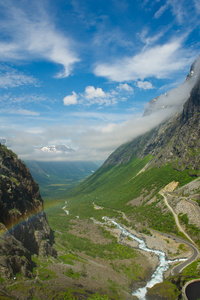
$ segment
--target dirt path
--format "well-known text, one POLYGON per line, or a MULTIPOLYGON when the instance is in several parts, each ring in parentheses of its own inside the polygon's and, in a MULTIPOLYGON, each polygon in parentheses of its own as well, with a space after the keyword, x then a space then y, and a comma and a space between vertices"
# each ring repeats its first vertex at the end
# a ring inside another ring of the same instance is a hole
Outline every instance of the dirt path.
POLYGON ((176 224, 180 232, 182 232, 185 236, 185 238, 186 236, 188 240, 189 239, 192 244, 196 244, 194 242, 185 231, 180 224, 177 214, 175 213, 173 209, 169 204, 167 199, 163 192, 159 192, 161 196, 162 195, 164 199, 164 201, 166 205, 172 213, 175 219, 176 224))

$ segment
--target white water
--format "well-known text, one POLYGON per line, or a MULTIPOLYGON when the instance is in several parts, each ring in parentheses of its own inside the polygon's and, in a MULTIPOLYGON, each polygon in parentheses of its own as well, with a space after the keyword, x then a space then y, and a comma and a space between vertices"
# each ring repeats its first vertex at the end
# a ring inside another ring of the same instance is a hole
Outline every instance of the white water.
POLYGON ((165 253, 159 250, 154 250, 147 247, 145 242, 137 237, 130 233, 124 228, 116 222, 106 217, 103 217, 104 220, 108 220, 110 221, 120 229, 122 233, 123 234, 138 242, 138 248, 144 251, 154 253, 158 256, 160 264, 159 264, 154 272, 151 277, 151 278, 144 287, 138 289, 132 293, 133 296, 137 296, 139 300, 146 300, 145 296, 147 292, 147 288, 152 288, 155 284, 160 283, 164 280, 163 279, 164 272, 168 270, 170 266, 170 263, 173 263, 179 261, 185 261, 186 259, 167 260, 165 253))
POLYGON ((66 212, 67 215, 69 215, 69 211, 65 209, 67 208, 66 207, 65 205, 62 209, 66 212))

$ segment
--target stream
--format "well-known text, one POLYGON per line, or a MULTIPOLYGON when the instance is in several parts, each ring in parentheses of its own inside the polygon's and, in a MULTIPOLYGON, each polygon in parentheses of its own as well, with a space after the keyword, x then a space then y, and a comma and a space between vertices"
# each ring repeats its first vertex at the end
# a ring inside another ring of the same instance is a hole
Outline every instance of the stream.
POLYGON ((132 295, 138 297, 139 300, 146 300, 146 297, 147 289, 152 287, 156 284, 162 282, 164 278, 164 272, 168 270, 170 266, 171 263, 173 263, 188 260, 185 258, 181 259, 169 260, 167 259, 166 255, 163 251, 151 249, 147 247, 145 241, 137 237, 129 232, 122 226, 115 221, 110 219, 106 217, 103 217, 103 219, 109 221, 119 228, 121 230, 122 234, 138 242, 138 248, 144 251, 153 253, 157 255, 159 259, 159 264, 156 269, 152 275, 150 280, 148 281, 144 287, 138 289, 132 293, 132 295))

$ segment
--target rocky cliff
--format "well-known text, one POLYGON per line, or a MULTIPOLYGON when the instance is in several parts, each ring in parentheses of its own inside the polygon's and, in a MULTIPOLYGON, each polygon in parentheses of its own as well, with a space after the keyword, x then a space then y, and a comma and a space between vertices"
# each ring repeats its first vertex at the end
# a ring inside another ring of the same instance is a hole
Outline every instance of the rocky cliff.
MULTIPOLYGON (((194 76, 196 76, 194 85, 180 112, 173 114, 173 116, 149 132, 118 148, 106 161, 104 165, 127 163, 134 154, 138 157, 143 158, 149 154, 152 158, 152 159, 148 166, 159 166, 164 165, 167 163, 171 164, 173 168, 180 171, 184 170, 188 170, 188 174, 192 176, 200 176, 200 138, 199 140, 200 132, 200 80, 199 73, 194 76)), ((175 98, 173 102, 177 102, 175 98)))
POLYGON ((50 228, 45 214, 43 210, 43 201, 40 195, 38 185, 33 179, 25 164, 20 161, 15 154, 10 151, 4 146, 0 144, 0 256, 0 272, 3 277, 10 277, 17 273, 21 272, 26 276, 31 276, 31 271, 33 264, 31 260, 31 254, 48 255, 56 255, 55 251, 52 247, 50 240, 50 228))

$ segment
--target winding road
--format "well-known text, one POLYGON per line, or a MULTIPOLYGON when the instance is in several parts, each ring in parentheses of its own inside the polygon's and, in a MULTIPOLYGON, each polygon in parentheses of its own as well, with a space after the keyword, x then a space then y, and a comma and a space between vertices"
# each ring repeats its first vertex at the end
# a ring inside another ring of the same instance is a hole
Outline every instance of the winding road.
POLYGON ((175 240, 175 241, 186 244, 192 249, 193 253, 188 259, 188 260, 181 263, 173 268, 171 272, 173 276, 179 273, 186 267, 192 263, 197 259, 199 255, 199 251, 196 246, 194 242, 185 231, 180 224, 177 214, 176 214, 171 206, 170 206, 166 197, 162 191, 160 191, 160 195, 162 195, 164 199, 164 201, 169 210, 171 211, 175 219, 176 224, 180 232, 182 232, 189 241, 186 240, 181 238, 172 236, 171 235, 169 236, 175 240))

